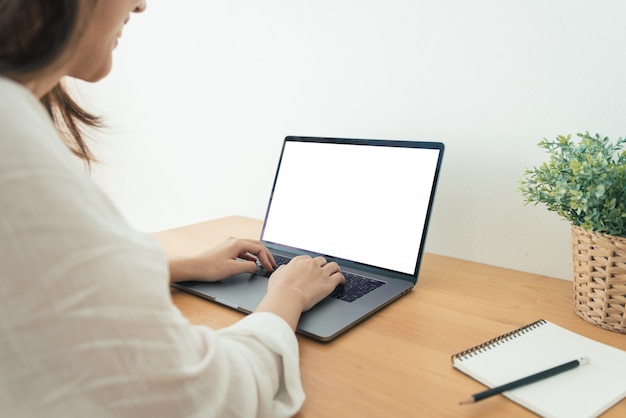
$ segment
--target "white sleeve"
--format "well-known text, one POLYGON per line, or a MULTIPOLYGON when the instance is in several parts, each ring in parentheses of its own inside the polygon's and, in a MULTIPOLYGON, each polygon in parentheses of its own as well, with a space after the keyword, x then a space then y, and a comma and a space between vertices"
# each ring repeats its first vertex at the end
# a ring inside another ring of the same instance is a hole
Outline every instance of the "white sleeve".
POLYGON ((21 87, 0 78, 0 273, 2 277, 0 288, 0 415, 15 417, 45 416, 50 417, 278 417, 295 415, 305 399, 300 380, 297 339, 285 321, 270 313, 251 314, 230 327, 217 331, 204 326, 191 326, 171 302, 167 260, 154 238, 131 229, 111 203, 81 170, 54 131, 48 117, 35 98, 21 87))

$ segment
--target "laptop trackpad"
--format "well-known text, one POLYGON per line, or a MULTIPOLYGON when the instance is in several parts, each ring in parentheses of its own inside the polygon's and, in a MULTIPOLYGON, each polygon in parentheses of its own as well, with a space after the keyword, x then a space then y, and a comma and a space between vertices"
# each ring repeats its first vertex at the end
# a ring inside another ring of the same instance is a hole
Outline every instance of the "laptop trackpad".
POLYGON ((266 293, 268 279, 262 275, 246 273, 242 273, 217 282, 185 282, 184 284, 187 290, 225 305, 245 312, 250 313, 254 311, 266 293))

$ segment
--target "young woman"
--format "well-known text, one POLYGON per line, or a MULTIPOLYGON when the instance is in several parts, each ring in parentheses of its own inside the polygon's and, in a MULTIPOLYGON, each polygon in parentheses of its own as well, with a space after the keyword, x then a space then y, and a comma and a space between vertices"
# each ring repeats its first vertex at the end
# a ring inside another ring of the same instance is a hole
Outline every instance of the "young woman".
POLYGON ((0 416, 20 417, 131 416, 135 417, 290 416, 299 411, 304 398, 299 373, 297 341, 293 333, 301 313, 323 299, 344 279, 336 263, 320 258, 300 257, 275 272, 269 281, 268 292, 256 311, 230 327, 217 331, 201 326, 191 326, 171 303, 168 282, 189 279, 214 281, 243 271, 255 271, 257 258, 268 270, 276 265, 270 254, 258 241, 233 239, 201 254, 168 261, 153 238, 133 230, 75 160, 75 154, 88 163, 95 162, 83 137, 84 128, 98 126, 100 121, 73 102, 62 84, 66 76, 94 82, 109 73, 114 49, 131 14, 145 11, 144 0, 0 0, 0 416))

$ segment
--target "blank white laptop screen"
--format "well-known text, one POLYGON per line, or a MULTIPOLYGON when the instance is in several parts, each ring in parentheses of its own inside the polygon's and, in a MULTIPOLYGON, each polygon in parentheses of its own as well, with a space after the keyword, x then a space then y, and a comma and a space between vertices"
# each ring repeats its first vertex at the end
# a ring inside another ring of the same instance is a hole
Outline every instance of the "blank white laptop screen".
POLYGON ((394 147, 367 145, 286 141, 264 228, 262 240, 413 275, 416 267, 439 155, 439 149, 394 147))

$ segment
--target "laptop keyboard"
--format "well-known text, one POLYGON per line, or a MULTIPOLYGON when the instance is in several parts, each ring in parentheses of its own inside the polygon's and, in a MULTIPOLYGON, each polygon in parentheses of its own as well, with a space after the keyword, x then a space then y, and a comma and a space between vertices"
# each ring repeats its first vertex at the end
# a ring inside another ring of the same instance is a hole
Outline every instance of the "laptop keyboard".
MULTIPOLYGON (((339 290, 333 293, 332 297, 348 302, 352 302, 386 283, 385 282, 342 271, 345 278, 345 284, 339 287, 339 290)), ((280 266, 288 263, 291 259, 287 257, 277 255, 273 255, 278 266, 280 266)), ((266 277, 270 276, 272 272, 264 272, 266 277)))

